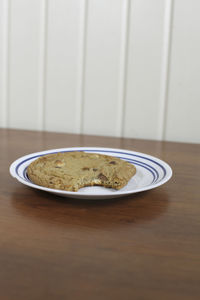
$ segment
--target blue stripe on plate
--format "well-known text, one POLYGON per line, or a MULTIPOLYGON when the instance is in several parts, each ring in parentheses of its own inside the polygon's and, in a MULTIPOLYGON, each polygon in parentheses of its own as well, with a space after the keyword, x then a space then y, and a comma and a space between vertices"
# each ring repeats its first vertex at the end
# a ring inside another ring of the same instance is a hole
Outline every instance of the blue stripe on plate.
MULTIPOLYGON (((148 158, 135 154, 128 153, 124 152, 113 151, 109 150, 98 150, 96 151, 95 149, 95 152, 100 152, 115 153, 119 154, 128 155, 141 158, 144 159, 145 159, 154 163, 160 167, 163 171, 164 174, 163 178, 164 178, 166 174, 166 170, 161 164, 157 162, 152 159, 148 158)), ((94 150, 89 150, 85 149, 87 150, 79 150, 81 151, 94 152, 94 150)))
POLYGON ((149 170, 153 175, 155 179, 156 182, 159 177, 159 174, 157 170, 153 167, 150 165, 146 164, 146 163, 135 160, 130 159, 121 157, 117 157, 119 158, 127 161, 133 164, 135 164, 143 167, 147 169, 149 168, 149 170), (156 173, 156 177, 155 175, 156 173))
MULTIPOLYGON (((144 168, 152 174, 153 178, 152 182, 149 184, 152 184, 156 182, 157 180, 157 176, 155 176, 155 173, 149 168, 139 163, 135 162, 134 161, 134 165, 136 165, 140 166, 144 168)), ((26 167, 23 171, 23 177, 22 177, 18 174, 19 177, 26 180, 27 181, 31 182, 31 181, 28 176, 27 172, 27 168, 29 167, 26 167)))
MULTIPOLYGON (((64 153, 67 152, 72 152, 77 151, 82 152, 80 151, 91 152, 96 152, 101 153, 101 152, 128 155, 135 157, 138 157, 143 159, 148 160, 154 163, 160 167, 163 170, 164 174, 162 178, 162 179, 165 177, 166 173, 166 169, 160 164, 152 159, 147 158, 139 155, 123 152, 106 150, 96 150, 80 149, 82 150, 78 150, 70 151, 72 150, 66 151, 58 151, 50 153, 48 153, 49 154, 52 154, 60 152, 64 153)), ((140 161, 134 160, 127 158, 116 156, 118 157, 136 165, 143 167, 151 173, 153 177, 152 183, 151 184, 157 181, 159 177, 159 175, 156 169, 153 167, 152 166, 140 161)), ((16 172, 19 177, 24 180, 30 181, 27 175, 27 168, 24 169, 23 174, 24 177, 21 177, 18 172, 19 168, 21 165, 29 160, 40 157, 46 155, 47 155, 47 153, 45 153, 46 154, 36 155, 31 157, 27 159, 26 159, 18 164, 15 169, 16 172)))

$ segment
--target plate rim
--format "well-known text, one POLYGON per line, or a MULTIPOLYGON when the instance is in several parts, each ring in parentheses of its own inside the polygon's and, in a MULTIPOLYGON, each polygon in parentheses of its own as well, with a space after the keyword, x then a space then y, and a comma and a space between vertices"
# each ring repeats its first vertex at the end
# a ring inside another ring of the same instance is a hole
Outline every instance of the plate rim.
POLYGON ((71 196, 75 197, 75 196, 79 197, 83 196, 84 197, 97 197, 101 198, 110 197, 117 197, 124 196, 144 191, 153 189, 158 187, 162 185, 171 179, 173 172, 171 166, 166 162, 159 158, 149 154, 142 152, 119 148, 101 147, 93 147, 81 146, 79 147, 68 147, 51 149, 34 152, 25 155, 18 158, 12 162, 9 168, 9 171, 12 177, 16 178, 21 183, 30 187, 63 196, 71 196), (87 193, 68 191, 61 190, 57 189, 53 189, 41 186, 27 181, 19 176, 16 172, 16 166, 21 162, 33 156, 40 156, 50 154, 55 152, 70 151, 85 151, 89 150, 94 151, 101 151, 105 150, 113 152, 125 152, 122 154, 130 154, 134 155, 143 156, 148 159, 152 160, 160 165, 165 168, 166 172, 166 176, 159 181, 159 182, 151 184, 141 188, 137 188, 133 190, 125 191, 117 191, 113 194, 109 193, 97 194, 99 193, 87 193))

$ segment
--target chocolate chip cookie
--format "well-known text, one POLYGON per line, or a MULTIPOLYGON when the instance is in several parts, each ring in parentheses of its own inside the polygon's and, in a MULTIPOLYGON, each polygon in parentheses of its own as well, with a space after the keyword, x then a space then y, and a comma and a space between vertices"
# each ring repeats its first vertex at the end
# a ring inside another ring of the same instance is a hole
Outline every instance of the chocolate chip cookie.
POLYGON ((136 173, 136 169, 134 165, 122 159, 107 155, 92 153, 81 152, 68 152, 51 154, 43 156, 35 160, 28 166, 27 173, 29 178, 33 183, 50 188, 76 192, 82 187, 98 185, 99 186, 103 186, 109 188, 120 189, 126 185, 131 178, 136 173))

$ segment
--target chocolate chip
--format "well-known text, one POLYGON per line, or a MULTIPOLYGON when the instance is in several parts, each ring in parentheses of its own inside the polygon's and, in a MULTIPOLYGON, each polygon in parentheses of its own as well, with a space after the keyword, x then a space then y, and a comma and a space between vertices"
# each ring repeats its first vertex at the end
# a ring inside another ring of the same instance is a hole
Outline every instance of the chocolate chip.
POLYGON ((107 181, 108 179, 104 174, 100 173, 98 176, 99 179, 103 181, 107 181))
POLYGON ((49 183, 52 184, 53 184, 53 179, 55 178, 52 177, 48 180, 50 180, 49 183))
POLYGON ((93 170, 95 173, 98 169, 97 168, 93 168, 93 170))
POLYGON ((109 164, 117 165, 116 164, 116 162, 114 161, 110 161, 109 164))
POLYGON ((88 171, 90 169, 87 167, 83 167, 82 170, 84 171, 88 171))

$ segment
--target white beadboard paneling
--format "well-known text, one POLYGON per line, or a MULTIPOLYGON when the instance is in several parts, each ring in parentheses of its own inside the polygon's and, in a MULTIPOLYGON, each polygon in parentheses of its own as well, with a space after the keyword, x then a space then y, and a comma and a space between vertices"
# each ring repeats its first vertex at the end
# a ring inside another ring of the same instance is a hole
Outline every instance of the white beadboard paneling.
POLYGON ((163 32, 163 44, 162 59, 162 63, 160 89, 160 96, 158 118, 158 134, 157 136, 159 140, 163 140, 165 136, 166 122, 166 114, 168 102, 168 98, 169 76, 169 72, 170 60, 171 48, 172 26, 173 8, 174 0, 166 0, 165 3, 164 29, 163 32))
POLYGON ((165 1, 149 0, 135 0, 131 2, 129 36, 127 82, 126 91, 124 135, 128 137, 155 139, 158 138, 159 130, 158 126, 159 120, 159 106, 160 96, 161 70, 163 46, 163 38, 165 1))
POLYGON ((78 92, 77 89, 78 85, 79 71, 78 61, 79 51, 84 51, 80 46, 79 50, 79 39, 81 38, 82 30, 80 22, 84 9, 85 1, 63 0, 49 0, 48 7, 48 17, 47 40, 47 62, 46 69, 47 73, 46 80, 45 115, 45 129, 47 130, 73 132, 77 132, 77 117, 76 113, 80 114, 80 112, 76 112, 78 92))
POLYGON ((168 98, 167 121, 166 133, 165 138, 168 140, 194 142, 200 142, 200 61, 199 57, 200 53, 200 19, 199 15, 200 9, 200 1, 196 0, 176 0, 174 4, 173 27, 170 72, 170 76, 168 98))
POLYGON ((124 121, 125 105, 126 91, 127 69, 127 65, 128 43, 129 30, 130 16, 130 0, 124 0, 123 2, 121 32, 121 38, 120 59, 119 80, 119 88, 118 93, 119 91, 118 102, 118 107, 116 117, 117 122, 116 125, 116 135, 119 136, 123 136, 124 134, 124 121))
POLYGON ((85 82, 84 93, 83 118, 83 132, 91 134, 112 135, 118 135, 117 129, 119 100, 119 86, 120 70, 121 38, 123 7, 124 1, 116 0, 88 0, 88 12, 86 46, 85 82))
POLYGON ((106 135, 191 142, 200 142, 200 87, 199 83, 200 73, 200 20, 199 16, 200 0, 60 0, 0 0, 0 127, 47 130, 65 132, 106 135))
POLYGON ((9 55, 10 60, 9 65, 9 126, 17 128, 36 129, 38 125, 38 79, 39 71, 38 66, 40 26, 40 0, 10 0, 10 40, 9 44, 10 48, 9 55))
POLYGON ((46 86, 46 63, 47 43, 47 35, 48 5, 48 0, 40 0, 40 31, 39 52, 39 58, 38 65, 39 63, 38 84, 38 130, 44 130, 45 128, 45 106, 46 86))
POLYGON ((0 126, 3 127, 7 127, 8 125, 8 90, 9 88, 8 83, 8 73, 9 51, 9 15, 10 1, 8 0, 0 0, 0 126))
POLYGON ((85 54, 86 48, 87 24, 88 14, 87 16, 88 10, 88 0, 81 0, 80 13, 80 22, 79 43, 79 48, 77 61, 78 65, 77 89, 76 103, 75 124, 75 132, 78 133, 82 133, 83 125, 83 109, 84 101, 85 73, 85 64, 86 52, 85 54))

